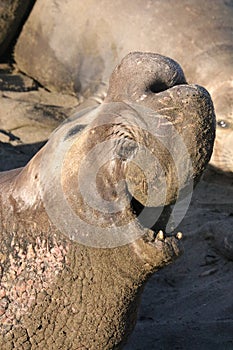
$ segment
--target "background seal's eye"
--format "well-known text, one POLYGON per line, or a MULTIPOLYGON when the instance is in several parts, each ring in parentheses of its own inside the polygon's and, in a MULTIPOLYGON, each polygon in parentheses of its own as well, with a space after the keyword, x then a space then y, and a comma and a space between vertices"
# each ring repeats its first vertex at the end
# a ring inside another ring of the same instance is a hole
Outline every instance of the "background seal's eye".
POLYGON ((222 120, 218 120, 220 121, 217 121, 217 126, 218 126, 222 128, 228 128, 229 126, 229 125, 226 121, 222 120))

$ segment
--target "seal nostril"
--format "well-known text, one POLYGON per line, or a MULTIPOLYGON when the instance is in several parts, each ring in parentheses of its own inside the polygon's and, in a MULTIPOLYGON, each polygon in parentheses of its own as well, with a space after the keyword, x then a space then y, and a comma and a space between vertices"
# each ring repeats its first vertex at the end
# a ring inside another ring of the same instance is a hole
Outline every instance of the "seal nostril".
POLYGON ((153 93, 157 93, 167 90, 168 88, 167 84, 161 81, 158 81, 154 82, 150 85, 148 90, 153 93))

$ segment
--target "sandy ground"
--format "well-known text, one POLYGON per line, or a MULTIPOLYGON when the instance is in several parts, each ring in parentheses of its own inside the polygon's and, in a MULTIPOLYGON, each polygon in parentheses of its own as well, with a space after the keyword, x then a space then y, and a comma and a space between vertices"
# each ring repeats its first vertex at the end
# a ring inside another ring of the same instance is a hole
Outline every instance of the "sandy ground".
MULTIPOLYGON (((194 191, 191 205, 179 228, 183 233, 184 255, 173 264, 155 274, 148 283, 145 289, 136 327, 124 350, 172 350, 176 349, 223 350, 233 349, 233 179, 216 174, 209 170, 194 191)), ((8 87, 6 91, 0 95, 0 171, 25 165, 28 161, 42 145, 50 133, 77 104, 75 100, 62 100, 56 96, 47 96, 45 91, 32 91, 19 94, 8 87), (18 110, 19 102, 23 109, 20 114, 24 118, 18 126, 19 116, 14 110, 18 110), (48 115, 49 110, 50 118, 43 117, 48 115), (60 100, 60 107, 56 102, 60 100)), ((33 85, 29 85, 29 90, 33 90, 33 85)), ((6 89, 5 84, 2 89, 6 89)))

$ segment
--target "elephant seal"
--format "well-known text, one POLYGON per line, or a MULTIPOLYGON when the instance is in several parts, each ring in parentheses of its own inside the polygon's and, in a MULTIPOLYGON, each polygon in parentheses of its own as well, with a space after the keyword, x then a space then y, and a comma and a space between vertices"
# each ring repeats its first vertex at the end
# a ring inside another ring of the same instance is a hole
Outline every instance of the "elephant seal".
POLYGON ((214 169, 227 175, 232 177, 233 171, 233 114, 232 108, 233 94, 232 89, 233 83, 229 81, 230 82, 223 82, 219 85, 217 89, 212 90, 212 95, 214 99, 215 103, 215 109, 217 117, 217 121, 216 136, 215 145, 211 159, 210 163, 214 169))
POLYGON ((179 256, 182 251, 179 241, 182 233, 173 233, 167 237, 159 228, 161 209, 156 223, 142 214, 147 209, 165 207, 189 195, 208 162, 213 148, 215 120, 213 105, 208 92, 200 86, 187 84, 182 70, 178 64, 169 58, 155 54, 137 52, 127 55, 113 72, 105 101, 101 106, 82 111, 62 124, 53 134, 48 142, 25 167, 0 174, 1 287, 0 291, 1 349, 26 347, 34 349, 79 349, 100 350, 121 349, 135 325, 140 296, 147 280, 153 273, 179 256))
POLYGON ((227 131, 221 129, 221 121, 229 121, 232 125, 232 56, 232 27, 233 5, 232 0, 188 0, 173 1, 169 0, 137 0, 130 2, 119 0, 112 3, 106 0, 99 1, 91 0, 84 4, 82 0, 72 0, 68 3, 61 0, 38 0, 20 36, 15 49, 15 59, 20 69, 34 78, 49 89, 72 93, 80 93, 87 97, 95 92, 102 83, 107 84, 110 75, 114 66, 130 51, 143 51, 156 52, 171 57, 181 64, 185 71, 188 82, 197 82, 203 86, 210 92, 215 106, 217 120, 219 124, 216 140, 216 153, 211 160, 211 164, 218 168, 232 172, 233 165, 232 156, 232 136, 228 136, 229 142, 224 144, 221 140, 221 135, 232 135, 232 126, 227 131), (40 28, 47 28, 43 32, 40 28), (72 31, 69 29, 72 22, 72 31))

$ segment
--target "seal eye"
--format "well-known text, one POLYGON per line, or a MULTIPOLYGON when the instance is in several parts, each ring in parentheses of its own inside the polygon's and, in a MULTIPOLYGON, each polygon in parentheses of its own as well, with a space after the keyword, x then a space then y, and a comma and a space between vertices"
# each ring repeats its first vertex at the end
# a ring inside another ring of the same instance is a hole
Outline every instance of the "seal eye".
POLYGON ((217 125, 222 128, 228 128, 229 126, 227 122, 223 120, 221 120, 217 122, 217 125))
POLYGON ((129 138, 125 138, 118 141, 117 149, 117 153, 120 158, 124 161, 128 160, 129 161, 136 153, 138 147, 137 143, 133 140, 129 138))

